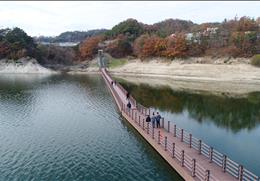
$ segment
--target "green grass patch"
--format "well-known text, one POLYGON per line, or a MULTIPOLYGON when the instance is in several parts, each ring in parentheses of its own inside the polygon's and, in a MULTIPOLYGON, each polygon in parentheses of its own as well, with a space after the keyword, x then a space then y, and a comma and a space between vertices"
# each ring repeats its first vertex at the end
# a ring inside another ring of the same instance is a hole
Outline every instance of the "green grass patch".
POLYGON ((114 68, 122 66, 127 63, 127 60, 125 59, 118 59, 112 58, 109 60, 108 67, 110 68, 114 68))
POLYGON ((256 55, 252 57, 251 62, 251 64, 255 66, 260 67, 260 54, 256 54, 256 55))

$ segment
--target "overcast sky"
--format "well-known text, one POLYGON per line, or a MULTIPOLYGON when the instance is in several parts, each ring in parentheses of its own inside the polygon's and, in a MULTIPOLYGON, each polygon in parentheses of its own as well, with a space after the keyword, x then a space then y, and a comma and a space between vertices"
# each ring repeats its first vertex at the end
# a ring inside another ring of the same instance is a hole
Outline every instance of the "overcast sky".
POLYGON ((70 1, 56 1, 58 2, 51 1, 33 2, 30 1, 26 2, 0 2, 0 28, 13 27, 19 27, 25 30, 29 35, 34 36, 44 35, 51 36, 57 35, 65 31, 70 31, 79 30, 84 31, 92 29, 106 28, 110 28, 122 21, 128 18, 134 18, 144 23, 151 24, 169 18, 176 18, 190 20, 196 23, 209 22, 222 22, 225 18, 232 19, 237 15, 239 17, 244 16, 248 16, 256 18, 260 16, 260 2, 233 2, 197 2, 199 1, 191 2, 178 2, 160 1, 156 2, 142 1, 133 2, 129 1, 123 2, 109 1, 102 2, 80 1, 76 2, 70 1))

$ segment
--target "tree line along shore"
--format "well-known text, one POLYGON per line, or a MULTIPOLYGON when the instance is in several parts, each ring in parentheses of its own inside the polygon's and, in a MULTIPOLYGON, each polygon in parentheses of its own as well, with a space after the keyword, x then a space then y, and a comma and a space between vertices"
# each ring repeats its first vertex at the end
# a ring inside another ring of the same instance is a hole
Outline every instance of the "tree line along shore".
MULTIPOLYGON (((67 32, 52 38, 36 37, 32 37, 26 34, 22 29, 18 28, 8 29, 0 29, 0 60, 11 60, 15 61, 25 57, 35 58, 40 65, 51 67, 63 67, 84 64, 84 67, 91 65, 91 61, 96 58, 98 49, 103 49, 109 56, 111 61, 116 60, 118 64, 123 64, 125 60, 138 59, 141 61, 149 61, 155 57, 161 60, 165 60, 174 62, 178 59, 182 59, 184 63, 188 63, 190 58, 209 57, 213 59, 219 59, 224 58, 228 60, 233 59, 237 59, 238 63, 241 58, 249 59, 249 63, 255 66, 260 66, 260 18, 256 19, 244 16, 244 17, 227 20, 226 19, 221 22, 206 23, 198 24, 189 21, 177 19, 169 19, 150 25, 139 22, 134 19, 128 19, 116 25, 110 30, 103 29, 86 32, 67 32), (55 46, 50 43, 59 41, 58 40, 79 42, 76 46, 70 47, 55 46), (40 41, 46 41, 51 44, 44 44, 40 41)), ((209 61, 205 63, 213 63, 209 61)))

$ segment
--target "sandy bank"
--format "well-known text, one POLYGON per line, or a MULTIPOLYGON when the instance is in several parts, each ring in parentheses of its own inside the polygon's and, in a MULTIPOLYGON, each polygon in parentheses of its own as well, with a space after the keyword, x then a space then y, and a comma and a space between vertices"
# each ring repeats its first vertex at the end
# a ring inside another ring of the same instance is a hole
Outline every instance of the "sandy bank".
POLYGON ((40 65, 37 61, 37 60, 29 58, 20 58, 22 59, 14 60, 10 60, 4 59, 0 60, 0 73, 5 74, 9 73, 16 74, 50 74, 57 73, 40 65))
POLYGON ((179 62, 181 61, 164 63, 154 60, 150 62, 141 62, 137 60, 134 60, 123 66, 111 69, 108 70, 117 77, 130 81, 134 83, 147 83, 153 85, 166 85, 171 87, 175 89, 187 89, 201 91, 227 92, 241 94, 258 91, 260 91, 260 68, 252 66, 247 63, 223 64, 215 64, 187 63, 179 62))

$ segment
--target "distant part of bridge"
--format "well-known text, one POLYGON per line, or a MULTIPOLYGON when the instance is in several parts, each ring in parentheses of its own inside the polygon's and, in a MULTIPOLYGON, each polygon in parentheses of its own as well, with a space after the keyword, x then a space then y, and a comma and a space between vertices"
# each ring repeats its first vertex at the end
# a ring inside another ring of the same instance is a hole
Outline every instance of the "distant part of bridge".
POLYGON ((219 152, 202 141, 196 138, 191 134, 178 127, 170 121, 167 121, 162 118, 161 123, 161 128, 153 128, 152 124, 148 122, 145 122, 146 116, 151 114, 150 109, 147 108, 136 102, 136 100, 130 95, 130 101, 132 105, 131 110, 127 109, 128 100, 126 98, 127 91, 118 83, 115 84, 113 80, 102 63, 103 66, 99 67, 106 84, 114 98, 118 108, 124 117, 143 137, 172 167, 175 170, 186 180, 225 181, 233 181, 237 180, 242 181, 260 181, 260 177, 254 174, 225 155, 219 152))

